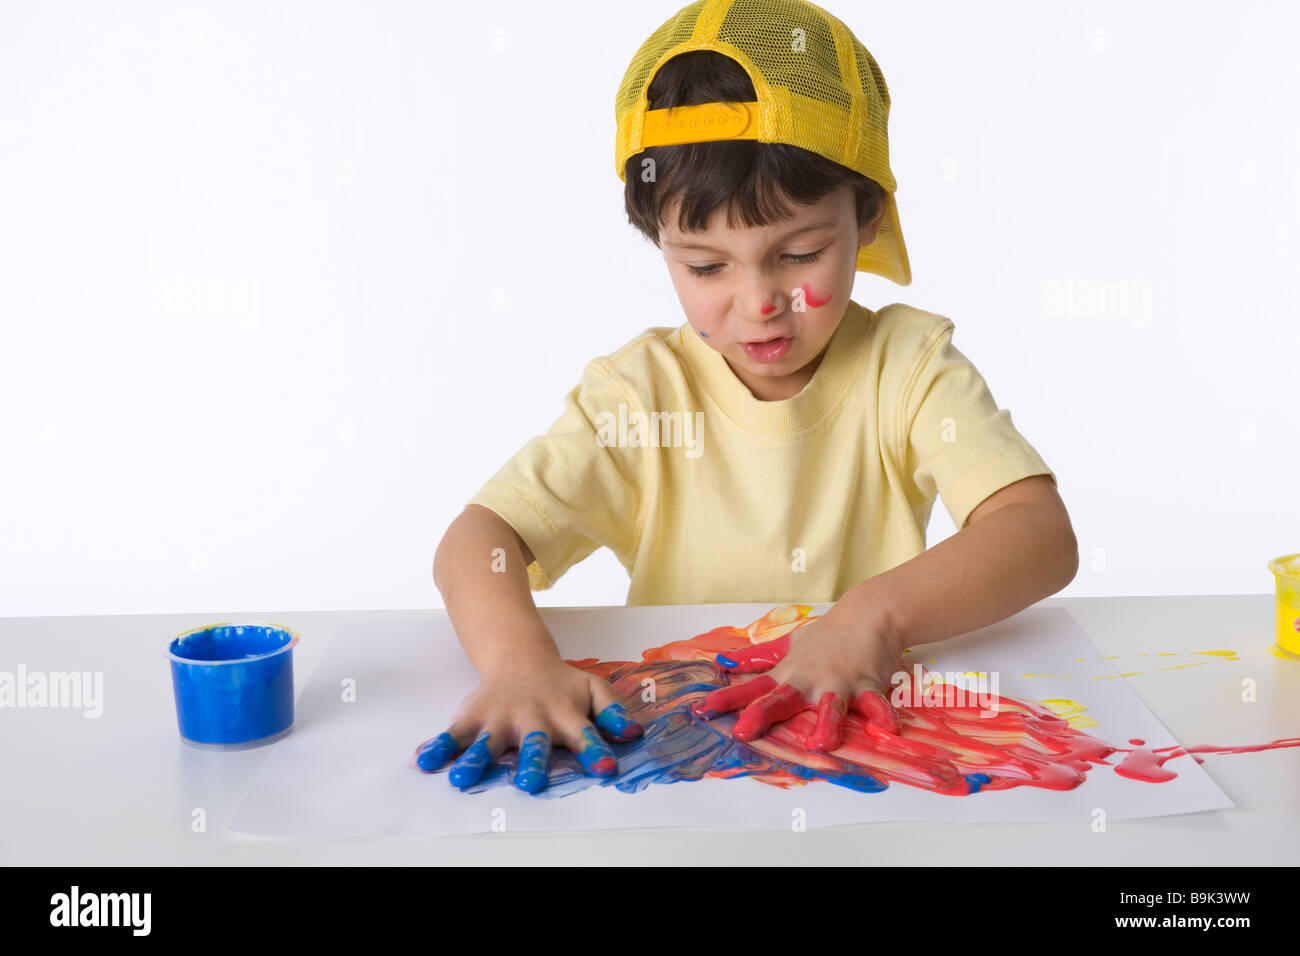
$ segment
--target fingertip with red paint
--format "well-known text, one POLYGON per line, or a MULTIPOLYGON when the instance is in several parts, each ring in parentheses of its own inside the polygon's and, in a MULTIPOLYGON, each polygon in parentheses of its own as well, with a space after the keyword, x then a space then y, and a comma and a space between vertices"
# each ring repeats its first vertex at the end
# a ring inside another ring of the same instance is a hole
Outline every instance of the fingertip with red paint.
POLYGON ((774 640, 717 654, 714 660, 719 666, 735 672, 744 673, 770 669, 780 662, 788 653, 790 644, 790 633, 774 640))
POLYGON ((581 734, 585 744, 577 753, 578 760, 588 774, 600 776, 609 776, 617 772, 617 762, 612 752, 594 727, 588 725, 583 728, 581 734))
POLYGON ((854 697, 853 710, 866 719, 868 731, 877 736, 891 735, 896 736, 901 734, 901 721, 896 709, 878 691, 862 691, 854 697))
POLYGON ((781 684, 769 693, 751 703, 742 711, 733 729, 733 734, 738 740, 749 741, 763 735, 771 725, 787 719, 811 707, 800 691, 789 684, 781 684))
POLYGON ((621 703, 615 702, 605 707, 596 717, 596 726, 611 736, 623 741, 639 739, 645 730, 639 722, 627 716, 625 708, 621 703))
POLYGON ((823 694, 819 701, 817 723, 813 732, 807 739, 805 744, 808 750, 825 751, 835 750, 841 745, 843 737, 843 728, 846 706, 842 696, 829 691, 823 694))

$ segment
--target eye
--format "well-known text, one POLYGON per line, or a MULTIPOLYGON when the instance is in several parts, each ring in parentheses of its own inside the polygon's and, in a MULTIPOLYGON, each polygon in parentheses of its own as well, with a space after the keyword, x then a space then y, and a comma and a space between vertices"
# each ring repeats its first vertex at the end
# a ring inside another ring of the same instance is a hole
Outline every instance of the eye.
MULTIPOLYGON (((815 252, 804 254, 790 254, 785 257, 790 263, 799 265, 811 263, 817 261, 825 250, 824 248, 815 252)), ((705 277, 714 274, 720 267, 717 263, 702 267, 686 264, 686 268, 692 276, 705 277)))
POLYGON ((686 267, 690 274, 701 277, 711 275, 720 267, 716 264, 703 267, 698 267, 687 264, 686 267))

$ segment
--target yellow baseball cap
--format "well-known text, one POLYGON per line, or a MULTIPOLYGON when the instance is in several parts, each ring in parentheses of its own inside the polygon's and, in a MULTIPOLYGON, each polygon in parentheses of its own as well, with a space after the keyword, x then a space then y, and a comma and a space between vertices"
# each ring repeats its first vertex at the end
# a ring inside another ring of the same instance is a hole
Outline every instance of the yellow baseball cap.
POLYGON ((795 145, 876 180, 886 192, 886 211, 872 245, 858 248, 857 270, 879 274, 903 286, 912 280, 894 196, 897 185, 889 166, 887 124, 890 101, 884 78, 873 57, 840 20, 806 0, 699 0, 684 7, 652 33, 632 59, 616 95, 616 172, 623 181, 628 158, 651 146, 736 139, 795 145), (735 60, 750 75, 757 101, 703 104, 648 110, 647 88, 661 65, 678 54, 709 49, 735 60))

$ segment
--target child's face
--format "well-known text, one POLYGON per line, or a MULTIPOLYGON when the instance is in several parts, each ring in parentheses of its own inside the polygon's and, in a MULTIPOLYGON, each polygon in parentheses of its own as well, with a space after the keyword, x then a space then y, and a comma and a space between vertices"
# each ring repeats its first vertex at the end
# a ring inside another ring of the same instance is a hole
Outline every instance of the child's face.
POLYGON ((862 229, 857 226, 854 193, 846 184, 813 205, 797 206, 792 220, 760 228, 728 228, 725 207, 715 211, 703 233, 681 233, 676 227, 676 204, 666 211, 665 220, 673 225, 660 228, 660 243, 671 277, 689 323, 701 340, 723 355, 731 369, 759 401, 781 400, 799 393, 810 380, 847 307, 855 277, 858 248, 873 242, 884 209, 862 229), (744 344, 779 338, 786 340, 764 349, 744 344))

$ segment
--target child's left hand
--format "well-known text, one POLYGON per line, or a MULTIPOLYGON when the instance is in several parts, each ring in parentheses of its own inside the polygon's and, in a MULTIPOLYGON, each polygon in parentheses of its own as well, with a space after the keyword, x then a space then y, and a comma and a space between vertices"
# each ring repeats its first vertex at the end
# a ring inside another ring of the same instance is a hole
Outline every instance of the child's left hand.
POLYGON ((830 611, 778 639, 717 657, 718 666, 739 673, 770 669, 764 676, 713 691, 691 708, 695 714, 705 719, 742 708, 732 732, 737 740, 747 741, 758 738, 774 724, 809 709, 818 711, 816 727, 804 743, 808 750, 830 751, 841 746, 845 713, 848 708, 867 720, 867 732, 880 736, 897 735, 902 731, 898 713, 889 701, 892 674, 905 668, 901 658, 901 646, 884 628, 863 620, 842 622, 830 611))

